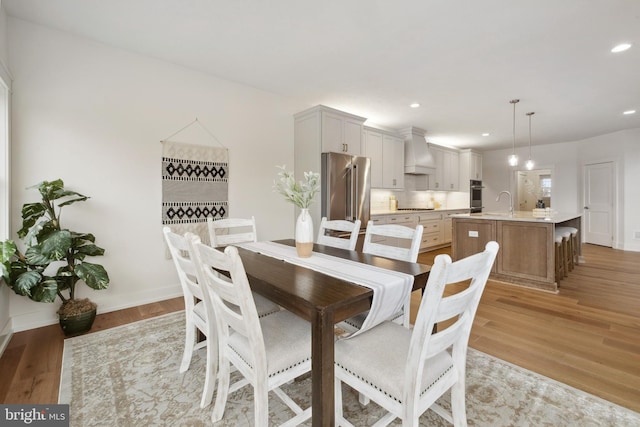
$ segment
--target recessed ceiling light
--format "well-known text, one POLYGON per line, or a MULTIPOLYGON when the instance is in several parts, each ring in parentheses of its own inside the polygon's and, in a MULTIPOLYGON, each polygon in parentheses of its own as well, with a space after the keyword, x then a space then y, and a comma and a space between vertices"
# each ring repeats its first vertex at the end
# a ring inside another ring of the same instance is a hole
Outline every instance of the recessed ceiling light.
POLYGON ((631 46, 632 45, 627 43, 623 43, 621 44, 620 44, 611 49, 612 54, 613 53, 617 53, 622 52, 628 50, 631 46))
POLYGON ((636 110, 628 110, 623 112, 624 115, 628 115, 635 114, 636 112, 636 110))
POLYGON ((482 136, 485 137, 491 135, 488 133, 482 133, 482 136))
POLYGON ((410 104, 410 107, 413 108, 419 108, 420 106, 420 104, 418 103, 414 103, 410 104))

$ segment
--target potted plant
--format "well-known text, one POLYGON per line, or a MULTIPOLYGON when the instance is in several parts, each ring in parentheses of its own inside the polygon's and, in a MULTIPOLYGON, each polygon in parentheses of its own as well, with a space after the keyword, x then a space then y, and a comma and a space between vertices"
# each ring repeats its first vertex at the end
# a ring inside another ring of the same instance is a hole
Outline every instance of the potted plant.
POLYGON ((58 311, 61 327, 66 335, 73 335, 88 331, 93 323, 96 312, 96 304, 87 299, 75 299, 77 282, 83 282, 92 289, 104 289, 108 286, 109 278, 104 266, 84 261, 87 256, 102 256, 105 250, 94 244, 95 238, 93 234, 75 232, 61 227, 60 216, 62 208, 71 204, 87 200, 87 196, 65 189, 63 181, 59 179, 51 182, 45 181, 29 188, 37 188, 41 196, 41 202, 24 204, 22 208, 22 227, 17 234, 23 240, 26 250, 21 252, 14 241, 8 239, 0 244, 0 263, 5 283, 17 294, 26 296, 35 301, 53 303, 58 296, 63 302, 58 311))
POLYGON ((308 210, 316 194, 320 189, 320 174, 310 171, 304 173, 304 180, 296 182, 292 172, 288 172, 285 166, 277 167, 281 170, 278 174, 278 180, 274 181, 274 190, 284 196, 286 201, 290 202, 297 206, 301 211, 296 221, 295 238, 297 252, 300 257, 307 257, 311 256, 314 241, 313 234, 313 222, 308 210))

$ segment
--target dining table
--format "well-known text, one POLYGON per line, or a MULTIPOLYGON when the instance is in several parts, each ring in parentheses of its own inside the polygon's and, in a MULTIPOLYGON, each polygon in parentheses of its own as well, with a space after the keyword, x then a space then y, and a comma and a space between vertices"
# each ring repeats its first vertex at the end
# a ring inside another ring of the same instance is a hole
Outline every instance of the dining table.
MULTIPOLYGON (((312 368, 311 372, 312 390, 312 426, 333 426, 335 421, 334 412, 334 330, 337 323, 370 309, 374 292, 369 288, 304 267, 253 251, 239 247, 238 249, 252 290, 278 304, 285 309, 311 322, 312 348, 312 368)), ((313 252, 327 255, 411 275, 414 279, 412 291, 425 288, 430 271, 430 265, 401 261, 314 243, 313 252)), ((296 246, 293 239, 275 240, 274 242, 290 246, 296 246)))

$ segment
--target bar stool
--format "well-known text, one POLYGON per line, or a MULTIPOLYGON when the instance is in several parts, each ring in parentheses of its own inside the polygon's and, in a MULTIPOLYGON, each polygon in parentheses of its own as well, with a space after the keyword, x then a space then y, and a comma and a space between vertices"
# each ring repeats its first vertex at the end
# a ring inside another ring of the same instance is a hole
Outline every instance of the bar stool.
POLYGON ((556 227, 556 232, 560 233, 567 238, 567 250, 564 256, 565 256, 568 269, 568 271, 572 271, 576 263, 577 265, 578 249, 578 243, 577 234, 578 230, 573 227, 556 227))
POLYGON ((571 234, 568 230, 563 230, 563 227, 556 227, 555 232, 554 230, 556 240, 559 236, 562 239, 561 244, 561 263, 563 267, 563 277, 567 277, 569 270, 570 251, 571 234))
POLYGON ((571 244, 573 260, 573 264, 574 266, 578 264, 579 262, 579 249, 578 233, 578 229, 573 227, 566 227, 571 234, 571 244))
POLYGON ((555 274, 556 282, 559 284, 564 277, 564 265, 563 242, 563 236, 555 232, 555 274))

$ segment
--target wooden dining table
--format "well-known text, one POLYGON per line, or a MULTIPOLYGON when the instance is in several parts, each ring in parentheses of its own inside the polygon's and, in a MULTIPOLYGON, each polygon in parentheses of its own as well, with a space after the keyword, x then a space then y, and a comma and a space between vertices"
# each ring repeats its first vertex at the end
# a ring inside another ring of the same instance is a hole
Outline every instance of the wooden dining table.
MULTIPOLYGON (((312 426, 334 426, 334 324, 367 310, 371 307, 373 291, 366 287, 249 250, 238 248, 240 256, 243 262, 252 290, 262 295, 311 323, 312 343, 312 426)), ((428 265, 395 260, 322 245, 315 244, 312 251, 412 275, 414 277, 413 290, 423 289, 426 285, 430 269, 428 265)), ((277 243, 295 246, 294 240, 278 240, 277 243)))

